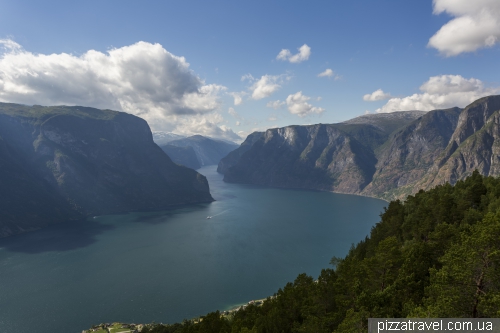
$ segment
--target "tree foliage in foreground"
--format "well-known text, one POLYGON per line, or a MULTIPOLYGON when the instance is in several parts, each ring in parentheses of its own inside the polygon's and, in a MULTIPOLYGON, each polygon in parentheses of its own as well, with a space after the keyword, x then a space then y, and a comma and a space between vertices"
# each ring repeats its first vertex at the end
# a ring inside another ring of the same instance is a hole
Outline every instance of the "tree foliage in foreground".
POLYGON ((476 170, 470 177, 451 186, 447 184, 409 196, 405 202, 392 201, 381 215, 381 221, 372 228, 370 236, 351 248, 346 258, 332 258, 333 269, 323 269, 317 281, 304 274, 299 275, 293 283, 289 283, 260 307, 251 305, 237 312, 228 320, 218 312, 208 313, 199 324, 186 322, 169 326, 159 325, 145 332, 154 333, 225 332, 229 333, 348 332, 367 332, 367 317, 500 317, 500 179, 481 176, 476 170))

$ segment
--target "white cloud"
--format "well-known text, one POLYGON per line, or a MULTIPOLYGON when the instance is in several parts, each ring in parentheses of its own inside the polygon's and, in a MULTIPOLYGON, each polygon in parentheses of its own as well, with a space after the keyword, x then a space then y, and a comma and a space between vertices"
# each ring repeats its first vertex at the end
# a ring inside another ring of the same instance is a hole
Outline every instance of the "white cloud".
POLYGON ((318 74, 317 76, 320 77, 329 77, 329 78, 333 77, 334 80, 340 80, 341 78, 341 76, 337 74, 336 75, 332 69, 327 69, 323 72, 318 74))
MULTIPOLYGON (((191 70, 185 58, 171 54, 159 44, 140 42, 127 46, 112 49, 105 53, 90 50, 79 56, 64 53, 58 54, 35 54, 25 50, 17 43, 8 39, 2 39, 0 45, 4 51, 0 53, 0 101, 26 104, 57 105, 78 105, 123 111, 143 117, 155 130, 176 130, 176 126, 186 129, 190 121, 184 118, 194 117, 199 120, 195 122, 200 134, 207 131, 218 132, 213 127, 213 122, 200 120, 204 114, 208 116, 220 107, 220 95, 228 88, 215 84, 207 84, 191 70), (208 126, 204 131, 201 127, 204 123, 208 126)), ((220 129, 219 134, 226 136, 232 135, 228 130, 220 129)))
POLYGON ((234 108, 230 107, 229 106, 228 113, 235 118, 240 119, 241 119, 241 116, 236 112, 234 108))
POLYGON ((500 93, 500 87, 485 87, 482 81, 474 78, 466 79, 459 75, 443 75, 432 77, 419 88, 423 92, 402 98, 392 98, 382 107, 376 110, 376 112, 388 112, 414 110, 428 111, 436 109, 448 108, 457 106, 463 107, 482 97, 500 93))
POLYGON ((288 61, 291 63, 299 63, 308 59, 311 53, 311 49, 307 44, 303 44, 298 50, 300 52, 294 55, 291 54, 290 50, 286 49, 282 49, 275 59, 279 60, 288 61))
POLYGON ((433 0, 434 9, 433 13, 437 15, 445 12, 455 17, 443 26, 429 40, 428 46, 436 48, 442 54, 446 56, 454 56, 466 52, 472 52, 485 47, 491 47, 497 43, 500 39, 500 1, 496 0, 433 0))
POLYGON ((247 93, 243 91, 244 92, 229 92, 228 94, 233 97, 235 106, 238 105, 242 104, 243 100, 242 101, 242 97, 246 95, 247 93))
MULTIPOLYGON (((254 78, 251 74, 247 74, 242 76, 241 80, 243 81, 247 80, 253 84, 249 88, 253 99, 258 100, 263 98, 268 97, 281 88, 281 85, 286 81, 291 80, 292 76, 288 74, 274 75, 264 75, 259 79, 254 78)), ((243 95, 247 93, 242 92, 243 95)))
POLYGON ((332 69, 326 69, 325 71, 317 75, 319 77, 331 77, 335 74, 334 73, 332 69))
POLYGON ((315 113, 319 114, 325 111, 323 108, 318 107, 314 107, 306 101, 310 100, 310 97, 303 95, 301 91, 298 92, 287 97, 286 102, 288 109, 290 113, 298 115, 299 117, 303 117, 310 114, 315 113))
POLYGON ((176 122, 175 133, 187 136, 198 134, 215 138, 225 139, 235 141, 241 140, 240 136, 234 133, 232 129, 224 125, 219 125, 225 120, 217 111, 209 114, 199 114, 188 117, 179 117, 176 122))
POLYGON ((4 50, 14 51, 14 52, 22 50, 22 46, 12 40, 8 39, 0 39, 0 44, 4 50))
POLYGON ((287 103, 284 101, 277 100, 275 101, 269 101, 266 105, 266 107, 272 108, 276 110, 279 109, 280 109, 287 103))
POLYGON ((236 126, 240 126, 241 122, 240 124, 240 121, 236 121, 236 126))
POLYGON ((250 74, 246 74, 241 77, 241 81, 249 80, 251 82, 255 80, 255 78, 249 73, 250 74))
POLYGON ((250 74, 242 76, 242 80, 248 80, 253 83, 250 88, 253 99, 258 100, 263 98, 268 97, 278 90, 281 86, 284 80, 289 80, 291 77, 288 75, 263 75, 260 79, 256 79, 250 74))
POLYGON ((363 96, 363 100, 368 101, 377 101, 387 99, 388 99, 392 96, 388 93, 384 93, 382 89, 379 89, 370 94, 367 94, 363 96))

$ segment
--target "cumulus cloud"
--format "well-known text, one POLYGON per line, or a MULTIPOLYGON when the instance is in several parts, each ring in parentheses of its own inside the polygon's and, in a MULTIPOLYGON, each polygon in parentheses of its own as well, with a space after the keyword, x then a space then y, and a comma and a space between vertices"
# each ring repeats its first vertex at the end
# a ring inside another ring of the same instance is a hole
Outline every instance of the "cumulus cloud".
POLYGON ((311 104, 307 103, 311 98, 302 94, 302 90, 298 92, 287 97, 286 102, 288 109, 290 113, 298 115, 299 117, 303 117, 314 113, 319 114, 325 111, 323 108, 317 107, 313 107, 311 104))
POLYGON ((311 48, 306 44, 305 44, 298 48, 299 52, 293 56, 289 49, 282 49, 276 58, 277 60, 288 61, 291 63, 299 63, 308 59, 311 53, 311 48))
POLYGON ((370 94, 367 94, 363 96, 363 100, 368 101, 377 101, 387 99, 388 99, 392 96, 388 93, 384 93, 382 89, 379 89, 370 94))
POLYGON ((433 0, 433 13, 437 15, 445 12, 455 17, 443 26, 429 40, 428 46, 436 48, 440 53, 446 56, 454 56, 466 52, 472 52, 481 48, 494 46, 500 39, 500 1, 496 0, 433 0))
POLYGON ((21 45, 17 43, 12 40, 8 39, 0 39, 0 44, 4 50, 15 51, 13 52, 18 51, 22 49, 21 45))
POLYGON ((250 74, 242 76, 242 80, 248 80, 253 83, 250 88, 252 98, 256 100, 262 99, 271 95, 279 89, 284 80, 289 80, 291 76, 287 75, 263 75, 260 79, 256 79, 250 74))
POLYGON ((235 133, 232 129, 224 125, 219 125, 224 122, 224 118, 217 111, 209 114, 199 114, 188 117, 179 117, 175 123, 175 133, 187 136, 198 134, 206 136, 234 141, 240 141, 241 137, 235 133))
POLYGON ((228 113, 235 118, 240 119, 241 119, 241 116, 236 112, 234 108, 230 107, 229 106, 228 113))
POLYGON ((326 69, 325 71, 317 75, 319 77, 331 77, 335 74, 334 73, 332 69, 326 69))
POLYGON ((242 104, 243 100, 242 99, 247 93, 243 91, 244 92, 229 92, 228 94, 233 97, 234 101, 234 105, 236 106, 242 104))
MULTIPOLYGON (((189 64, 184 57, 175 56, 158 44, 139 42, 132 45, 112 49, 105 53, 90 50, 79 56, 65 53, 57 54, 35 54, 25 50, 17 43, 9 39, 2 39, 0 45, 4 52, 0 52, 0 101, 26 104, 57 105, 79 105, 123 111, 143 117, 154 129, 161 130, 171 129, 182 122, 181 116, 187 117, 212 113, 220 107, 220 95, 228 89, 218 84, 207 84, 189 69, 189 64)), ((200 120, 195 124, 206 124, 211 127, 210 121, 204 122, 200 120)), ((223 135, 232 135, 226 130, 221 130, 223 135)))
POLYGON ((332 78, 332 76, 334 80, 340 80, 341 78, 341 76, 337 74, 336 75, 332 69, 326 69, 325 71, 318 74, 317 76, 320 77, 327 77, 332 78))
POLYGON ((275 101, 269 101, 266 105, 266 107, 272 108, 276 110, 279 109, 283 108, 283 106, 287 103, 284 101, 277 100, 275 101))
POLYGON ((448 108, 457 106, 463 107, 482 97, 500 93, 500 87, 485 87, 482 81, 474 78, 467 79, 459 75, 443 75, 432 77, 419 88, 423 93, 418 93, 402 98, 392 98, 382 107, 376 110, 376 112, 388 112, 414 110, 428 111, 436 109, 448 108))

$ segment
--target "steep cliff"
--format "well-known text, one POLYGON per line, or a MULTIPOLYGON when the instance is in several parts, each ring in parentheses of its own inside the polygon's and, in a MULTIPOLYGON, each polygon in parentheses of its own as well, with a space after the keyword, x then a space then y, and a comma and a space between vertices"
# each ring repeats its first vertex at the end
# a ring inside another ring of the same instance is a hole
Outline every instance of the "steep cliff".
POLYGON ((0 223, 1 237, 21 231, 17 226, 29 225, 31 229, 48 224, 86 216, 139 210, 160 209, 174 205, 213 201, 205 177, 190 169, 176 165, 153 141, 151 132, 146 122, 140 118, 120 112, 81 107, 54 107, 28 106, 0 103, 0 136, 2 140, 2 156, 9 156, 1 163, 3 179, 19 179, 3 183, 0 189, 1 197, 11 198, 11 203, 2 202, 0 223), (21 189, 33 185, 32 190, 25 194, 21 189), (13 207, 24 207, 23 212, 13 207))
POLYGON ((170 157, 173 162, 177 164, 182 165, 195 170, 200 168, 201 164, 195 152, 194 148, 190 146, 180 147, 168 144, 160 145, 160 148, 170 157))
POLYGON ((488 96, 478 100, 466 107, 460 115, 456 128, 445 150, 431 168, 429 174, 420 181, 418 186, 425 189, 447 182, 454 183, 459 180, 464 179, 471 174, 476 169, 483 175, 500 176, 499 158, 500 132, 499 114, 500 110, 500 96, 488 96))
POLYGON ((247 136, 247 137, 243 143, 236 149, 232 151, 226 156, 222 158, 218 164, 217 172, 224 174, 226 173, 228 169, 237 163, 244 153, 250 149, 256 141, 260 139, 264 134, 264 132, 254 132, 247 136))
POLYGON ((457 180, 464 179, 476 169, 483 175, 500 176, 500 96, 489 96, 477 100, 464 109, 456 108, 426 112, 411 111, 382 114, 366 115, 338 124, 288 127, 268 130, 263 134, 255 133, 239 148, 220 161, 219 171, 225 174, 224 181, 260 184, 279 187, 297 187, 366 195, 387 199, 404 198, 409 194, 447 182, 454 184, 457 180))
POLYGON ((457 124, 461 109, 457 108, 430 111, 403 128, 393 133, 384 146, 379 149, 376 171, 372 182, 363 190, 362 194, 390 199, 394 197, 411 193, 416 182, 420 180, 443 152, 447 145, 457 124))
POLYGON ((230 182, 249 183, 279 187, 329 190, 350 193, 359 191, 370 182, 375 169, 376 160, 372 151, 361 144, 357 140, 333 126, 320 124, 309 126, 293 126, 267 130, 241 157, 238 162, 226 171, 224 180, 230 182))
POLYGON ((391 133, 422 116, 426 112, 416 111, 388 113, 361 116, 342 123, 325 125, 321 124, 310 126, 290 126, 278 129, 271 129, 265 132, 257 132, 250 134, 240 147, 221 160, 218 167, 219 172, 225 174, 224 180, 228 182, 250 183, 287 188, 302 188, 326 190, 348 193, 360 193, 371 181, 376 170, 375 166, 377 162, 376 152, 387 140, 391 133))

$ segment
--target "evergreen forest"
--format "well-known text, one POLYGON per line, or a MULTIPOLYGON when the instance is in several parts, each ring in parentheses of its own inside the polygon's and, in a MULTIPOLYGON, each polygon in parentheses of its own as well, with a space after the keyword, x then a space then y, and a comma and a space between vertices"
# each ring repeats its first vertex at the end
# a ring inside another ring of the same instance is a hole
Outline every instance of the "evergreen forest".
POLYGON ((367 318, 415 318, 420 317, 443 318, 448 317, 491 318, 500 316, 500 178, 483 177, 476 170, 471 176, 453 185, 445 184, 428 191, 421 191, 403 201, 391 201, 381 215, 380 222, 373 227, 369 236, 352 247, 345 258, 331 258, 331 268, 323 269, 318 279, 302 274, 285 286, 261 305, 249 305, 227 316, 217 311, 203 316, 199 322, 187 321, 170 325, 152 324, 143 329, 142 333, 160 333, 223 332, 232 333, 367 332, 367 318))

